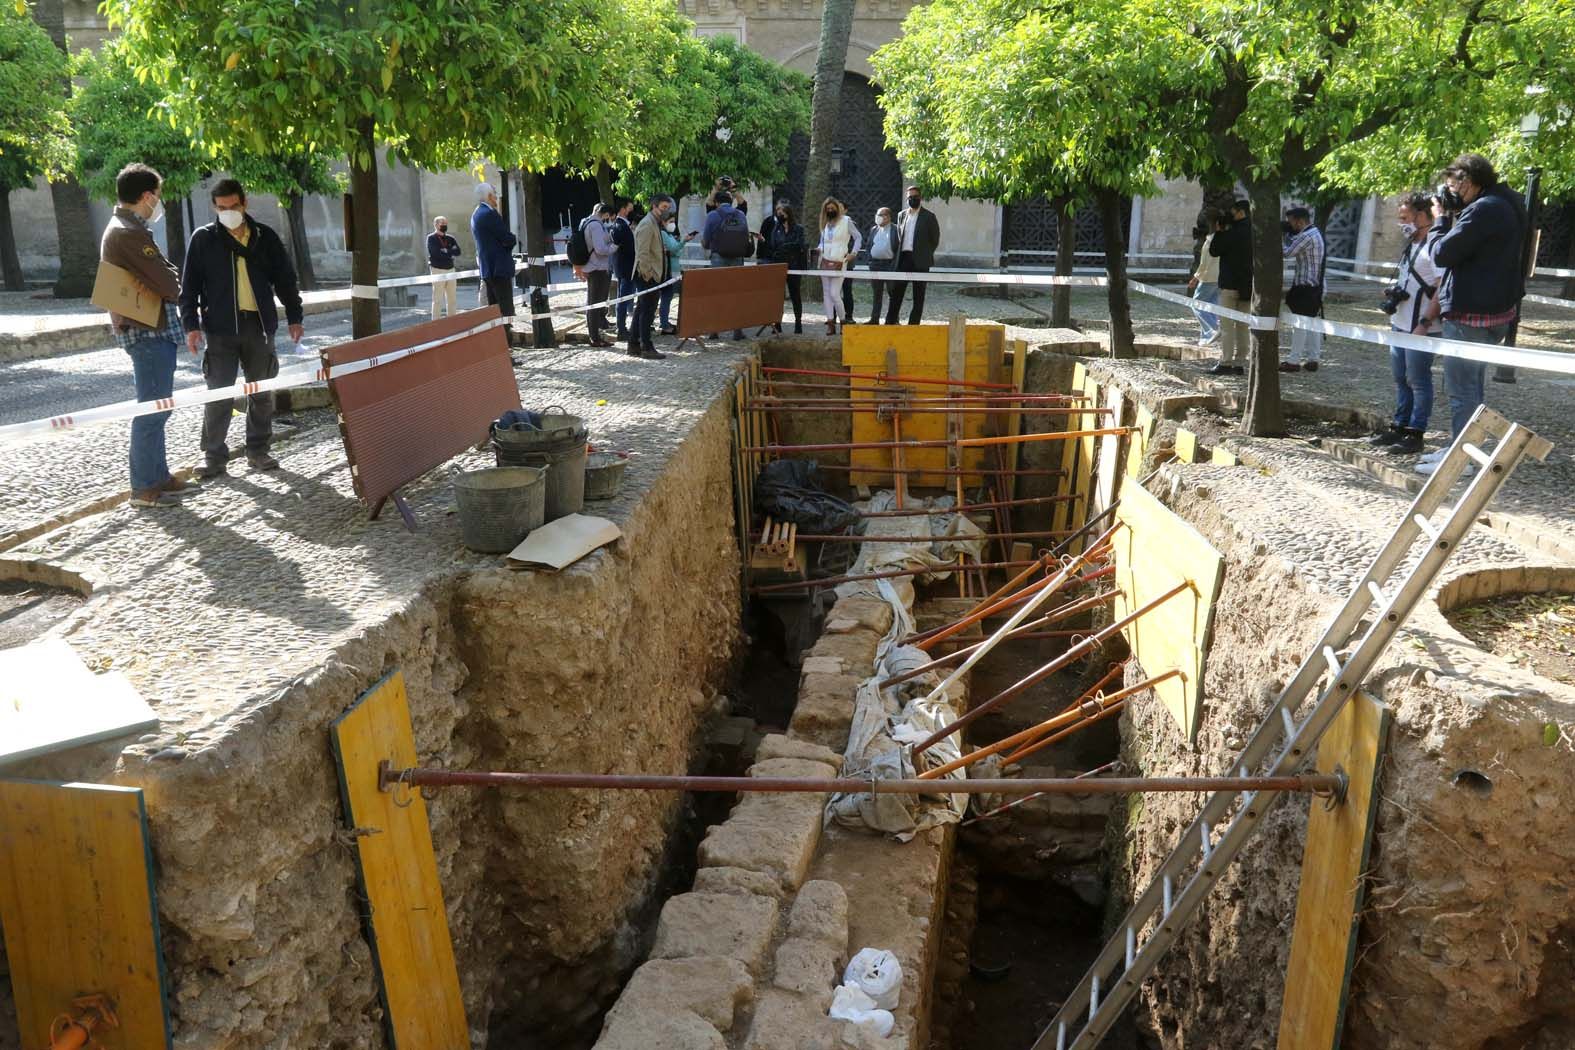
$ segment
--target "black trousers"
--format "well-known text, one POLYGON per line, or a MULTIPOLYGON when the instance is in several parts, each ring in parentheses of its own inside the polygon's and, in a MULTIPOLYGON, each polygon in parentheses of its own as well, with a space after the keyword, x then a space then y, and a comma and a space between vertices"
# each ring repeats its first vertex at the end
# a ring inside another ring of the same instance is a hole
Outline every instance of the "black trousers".
MULTIPOLYGON (((882 323, 882 309, 886 296, 886 286, 892 282, 881 280, 871 281, 873 301, 869 323, 873 325, 882 323)), ((896 259, 890 260, 875 260, 871 262, 870 268, 872 272, 892 271, 896 269, 896 259)))
MULTIPOLYGON (((844 319, 848 321, 856 320, 854 316, 855 303, 853 287, 854 283, 850 276, 843 279, 842 290, 842 299, 844 310, 844 319)), ((856 262, 850 264, 847 271, 850 275, 852 270, 856 268, 856 262)))
MULTIPOLYGON (((239 372, 250 383, 272 378, 278 374, 278 363, 271 338, 264 332, 258 313, 244 311, 240 316, 239 333, 206 333, 207 345, 202 362, 202 370, 208 389, 234 386, 239 372)), ((233 411, 233 400, 224 400, 206 404, 200 442, 208 464, 221 465, 229 460, 227 436, 233 411)), ((272 392, 261 392, 247 396, 245 445, 248 453, 267 453, 271 443, 274 398, 272 392)))
POLYGON ((631 304, 634 308, 631 326, 628 333, 628 343, 631 348, 653 347, 653 328, 660 297, 653 289, 661 283, 660 279, 648 279, 636 273, 633 279, 635 292, 643 293, 631 304))
MULTIPOLYGON (((606 302, 610 296, 611 274, 606 270, 585 271, 587 290, 587 306, 606 302)), ((607 311, 604 306, 589 311, 587 317, 589 334, 592 341, 602 340, 602 333, 608 325, 607 311)))
POLYGON ((514 283, 512 277, 489 277, 483 279, 483 285, 486 291, 488 304, 497 304, 503 317, 513 317, 515 312, 514 301, 514 283))
POLYGON ((795 328, 799 329, 802 325, 803 308, 802 295, 802 276, 789 274, 786 279, 787 294, 793 310, 795 328))
MULTIPOLYGON (((890 290, 890 298, 886 319, 887 324, 899 324, 900 309, 909 281, 894 281, 890 290)), ((923 307, 928 283, 915 281, 913 291, 913 303, 908 322, 910 324, 919 324, 922 320, 923 307)), ((898 258, 896 269, 902 272, 928 272, 929 267, 919 267, 914 264, 912 251, 901 251, 898 258)))

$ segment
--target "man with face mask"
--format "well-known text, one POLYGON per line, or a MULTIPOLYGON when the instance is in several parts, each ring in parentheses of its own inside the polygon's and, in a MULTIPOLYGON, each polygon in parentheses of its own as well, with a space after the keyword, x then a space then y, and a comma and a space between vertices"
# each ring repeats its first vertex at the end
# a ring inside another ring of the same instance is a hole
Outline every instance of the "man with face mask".
MULTIPOLYGON (((294 267, 276 231, 247 215, 245 190, 237 180, 227 178, 215 183, 209 195, 218 220, 195 231, 187 247, 180 302, 188 347, 194 355, 208 342, 201 366, 209 388, 231 387, 241 372, 249 383, 271 378, 279 372, 274 340, 278 325, 275 297, 285 305, 289 336, 297 344, 304 334, 302 303, 294 267)), ((272 391, 248 395, 245 446, 248 465, 257 470, 276 470, 280 463, 270 455, 274 401, 272 391)), ((226 441, 233 409, 229 401, 207 404, 201 442, 206 463, 196 471, 200 478, 223 476, 230 454, 226 441)))
MULTIPOLYGON (((897 268, 898 245, 897 232, 891 221, 891 208, 881 207, 877 212, 868 240, 869 246, 869 269, 875 272, 889 272, 897 268)), ((877 279, 871 282, 873 286, 873 304, 869 322, 872 326, 881 323, 882 306, 886 281, 877 279)))
MULTIPOLYGON (((903 211, 898 221, 897 232, 899 251, 896 269, 900 272, 927 273, 933 265, 935 253, 940 243, 940 232, 938 220, 934 213, 922 207, 922 198, 918 186, 908 186, 907 191, 907 209, 903 211)), ((890 290, 890 300, 886 317, 886 324, 898 324, 900 310, 908 282, 894 281, 890 290)), ((927 282, 914 282, 913 303, 908 324, 921 324, 927 282)))
POLYGON ((652 334, 659 298, 654 289, 667 278, 667 254, 662 237, 662 227, 676 207, 672 198, 664 194, 655 196, 650 202, 649 210, 633 232, 632 276, 637 297, 626 349, 627 355, 650 360, 663 360, 666 356, 655 349, 652 334))
MULTIPOLYGON (((1440 201, 1446 216, 1438 223, 1441 233, 1432 241, 1433 259, 1443 273, 1438 295, 1444 338, 1493 345, 1503 344, 1524 293, 1524 275, 1521 270, 1522 242, 1526 229, 1526 211, 1519 195, 1500 182, 1490 161, 1480 155, 1467 153, 1457 158, 1445 171, 1440 201)), ((1484 398, 1485 363, 1450 356, 1444 358, 1443 371, 1451 408, 1451 435, 1457 437, 1484 398)), ((1416 470, 1429 475, 1438 461, 1425 456, 1416 470)))
MULTIPOLYGON (((151 401, 171 396, 181 328, 177 302, 179 295, 178 273, 156 245, 149 226, 162 220, 161 176, 147 165, 131 164, 120 171, 116 178, 117 206, 101 240, 101 260, 125 270, 163 302, 158 325, 150 327, 126 316, 110 313, 110 321, 116 342, 131 358, 137 401, 151 401)), ((138 416, 131 423, 130 452, 131 505, 141 508, 170 507, 178 502, 169 494, 186 488, 186 483, 171 477, 165 452, 165 428, 170 412, 138 416)))
POLYGON ((443 316, 457 314, 457 281, 452 275, 455 268, 455 261, 462 252, 456 238, 449 235, 447 217, 439 216, 434 219, 434 231, 426 238, 430 272, 434 275, 444 275, 449 279, 437 281, 432 285, 431 317, 435 320, 443 316))
MULTIPOLYGON (((1432 198, 1421 192, 1403 195, 1396 210, 1399 229, 1406 242, 1395 283, 1386 290, 1381 306, 1390 315, 1392 331, 1431 337, 1440 333, 1439 309, 1436 297, 1441 279, 1431 252, 1432 198)), ((1392 374, 1396 387, 1396 408, 1390 428, 1369 440, 1370 445, 1403 455, 1421 452, 1433 402, 1432 366, 1435 355, 1424 350, 1390 347, 1392 374)))

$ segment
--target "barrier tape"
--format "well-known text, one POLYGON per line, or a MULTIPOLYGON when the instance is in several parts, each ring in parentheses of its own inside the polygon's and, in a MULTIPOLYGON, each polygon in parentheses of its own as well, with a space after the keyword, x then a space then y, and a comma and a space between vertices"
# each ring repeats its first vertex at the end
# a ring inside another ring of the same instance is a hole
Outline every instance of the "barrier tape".
POLYGON ((1533 270, 1533 275, 1542 276, 1566 278, 1575 278, 1575 269, 1547 267, 1538 267, 1533 270))
POLYGON ((1051 286, 1104 287, 1109 284, 1106 277, 1026 274, 1010 274, 958 271, 905 272, 862 269, 830 270, 788 270, 788 275, 834 278, 839 277, 863 281, 874 280, 915 282, 992 284, 1022 286, 1051 286))
POLYGON ((1247 325, 1251 330, 1270 331, 1280 327, 1278 318, 1246 313, 1199 300, 1153 287, 1143 282, 1129 281, 1129 288, 1145 295, 1184 306, 1197 312, 1207 313, 1247 325))

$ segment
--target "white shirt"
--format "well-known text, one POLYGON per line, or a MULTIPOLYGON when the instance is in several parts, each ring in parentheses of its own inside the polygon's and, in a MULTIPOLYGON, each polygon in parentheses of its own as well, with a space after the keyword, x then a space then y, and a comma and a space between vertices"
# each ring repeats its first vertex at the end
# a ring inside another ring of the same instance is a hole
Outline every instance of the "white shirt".
MULTIPOLYGON (((1437 295, 1442 273, 1432 258, 1431 229, 1421 242, 1410 241, 1401 259, 1398 283, 1410 294, 1391 317, 1391 329, 1410 333, 1423 321, 1437 295), (1422 288, 1423 283, 1431 287, 1432 295, 1422 288)), ((1437 334, 1442 331, 1441 322, 1435 318, 1426 330, 1426 334, 1437 334)))
POLYGON ((820 244, 820 255, 823 263, 841 263, 850 253, 858 250, 859 242, 854 239, 859 237, 858 232, 847 216, 843 215, 833 224, 823 226, 820 244))
POLYGON ((914 248, 914 241, 917 224, 916 220, 920 210, 916 208, 908 211, 905 215, 902 227, 902 243, 901 250, 911 252, 914 248))
POLYGON ((1203 242, 1198 267, 1194 275, 1200 284, 1213 284, 1218 282, 1219 268, 1219 258, 1210 254, 1210 247, 1215 234, 1209 233, 1203 242))

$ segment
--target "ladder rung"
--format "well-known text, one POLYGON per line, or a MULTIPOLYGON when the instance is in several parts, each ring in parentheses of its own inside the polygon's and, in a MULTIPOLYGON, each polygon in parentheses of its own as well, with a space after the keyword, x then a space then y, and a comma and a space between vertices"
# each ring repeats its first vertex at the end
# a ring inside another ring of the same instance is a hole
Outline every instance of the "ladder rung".
POLYGON ((1412 520, 1422 532, 1435 542, 1439 539, 1441 533, 1428 521, 1426 517, 1420 514, 1415 514, 1412 520))
POLYGON ((1201 841, 1202 858, 1206 861, 1212 852, 1213 845, 1211 841, 1211 834, 1212 830, 1209 824, 1205 821, 1200 821, 1201 841))
POLYGON ((1089 1019, 1091 1023, 1097 1013, 1100 999, 1100 988, 1101 982, 1100 978, 1097 974, 1092 977, 1090 992, 1089 1019))
POLYGON ((1333 678, 1338 678, 1342 672, 1343 668, 1339 660, 1338 655, 1332 646, 1325 646, 1323 650, 1323 655, 1328 666, 1330 673, 1333 678))
POLYGON ((1129 925, 1126 930, 1125 957, 1125 969, 1130 970, 1134 961, 1136 950, 1136 930, 1129 925))
POLYGON ((1470 443, 1463 443, 1463 451, 1480 465, 1486 468, 1491 462, 1491 456, 1475 445, 1470 443))
POLYGON ((1173 878, 1168 874, 1163 877, 1163 910, 1162 915, 1168 918, 1173 906, 1173 878))
POLYGON ((1376 603, 1380 608, 1385 607, 1390 603, 1390 598, 1377 581, 1368 581, 1367 588, 1372 595, 1376 603))
POLYGON ((1066 1050, 1066 1042, 1067 1028, 1065 1022, 1061 1022, 1058 1027, 1056 1050, 1066 1050))
POLYGON ((1294 719, 1288 707, 1282 707, 1280 711, 1287 741, 1295 736, 1296 726, 1294 719))

